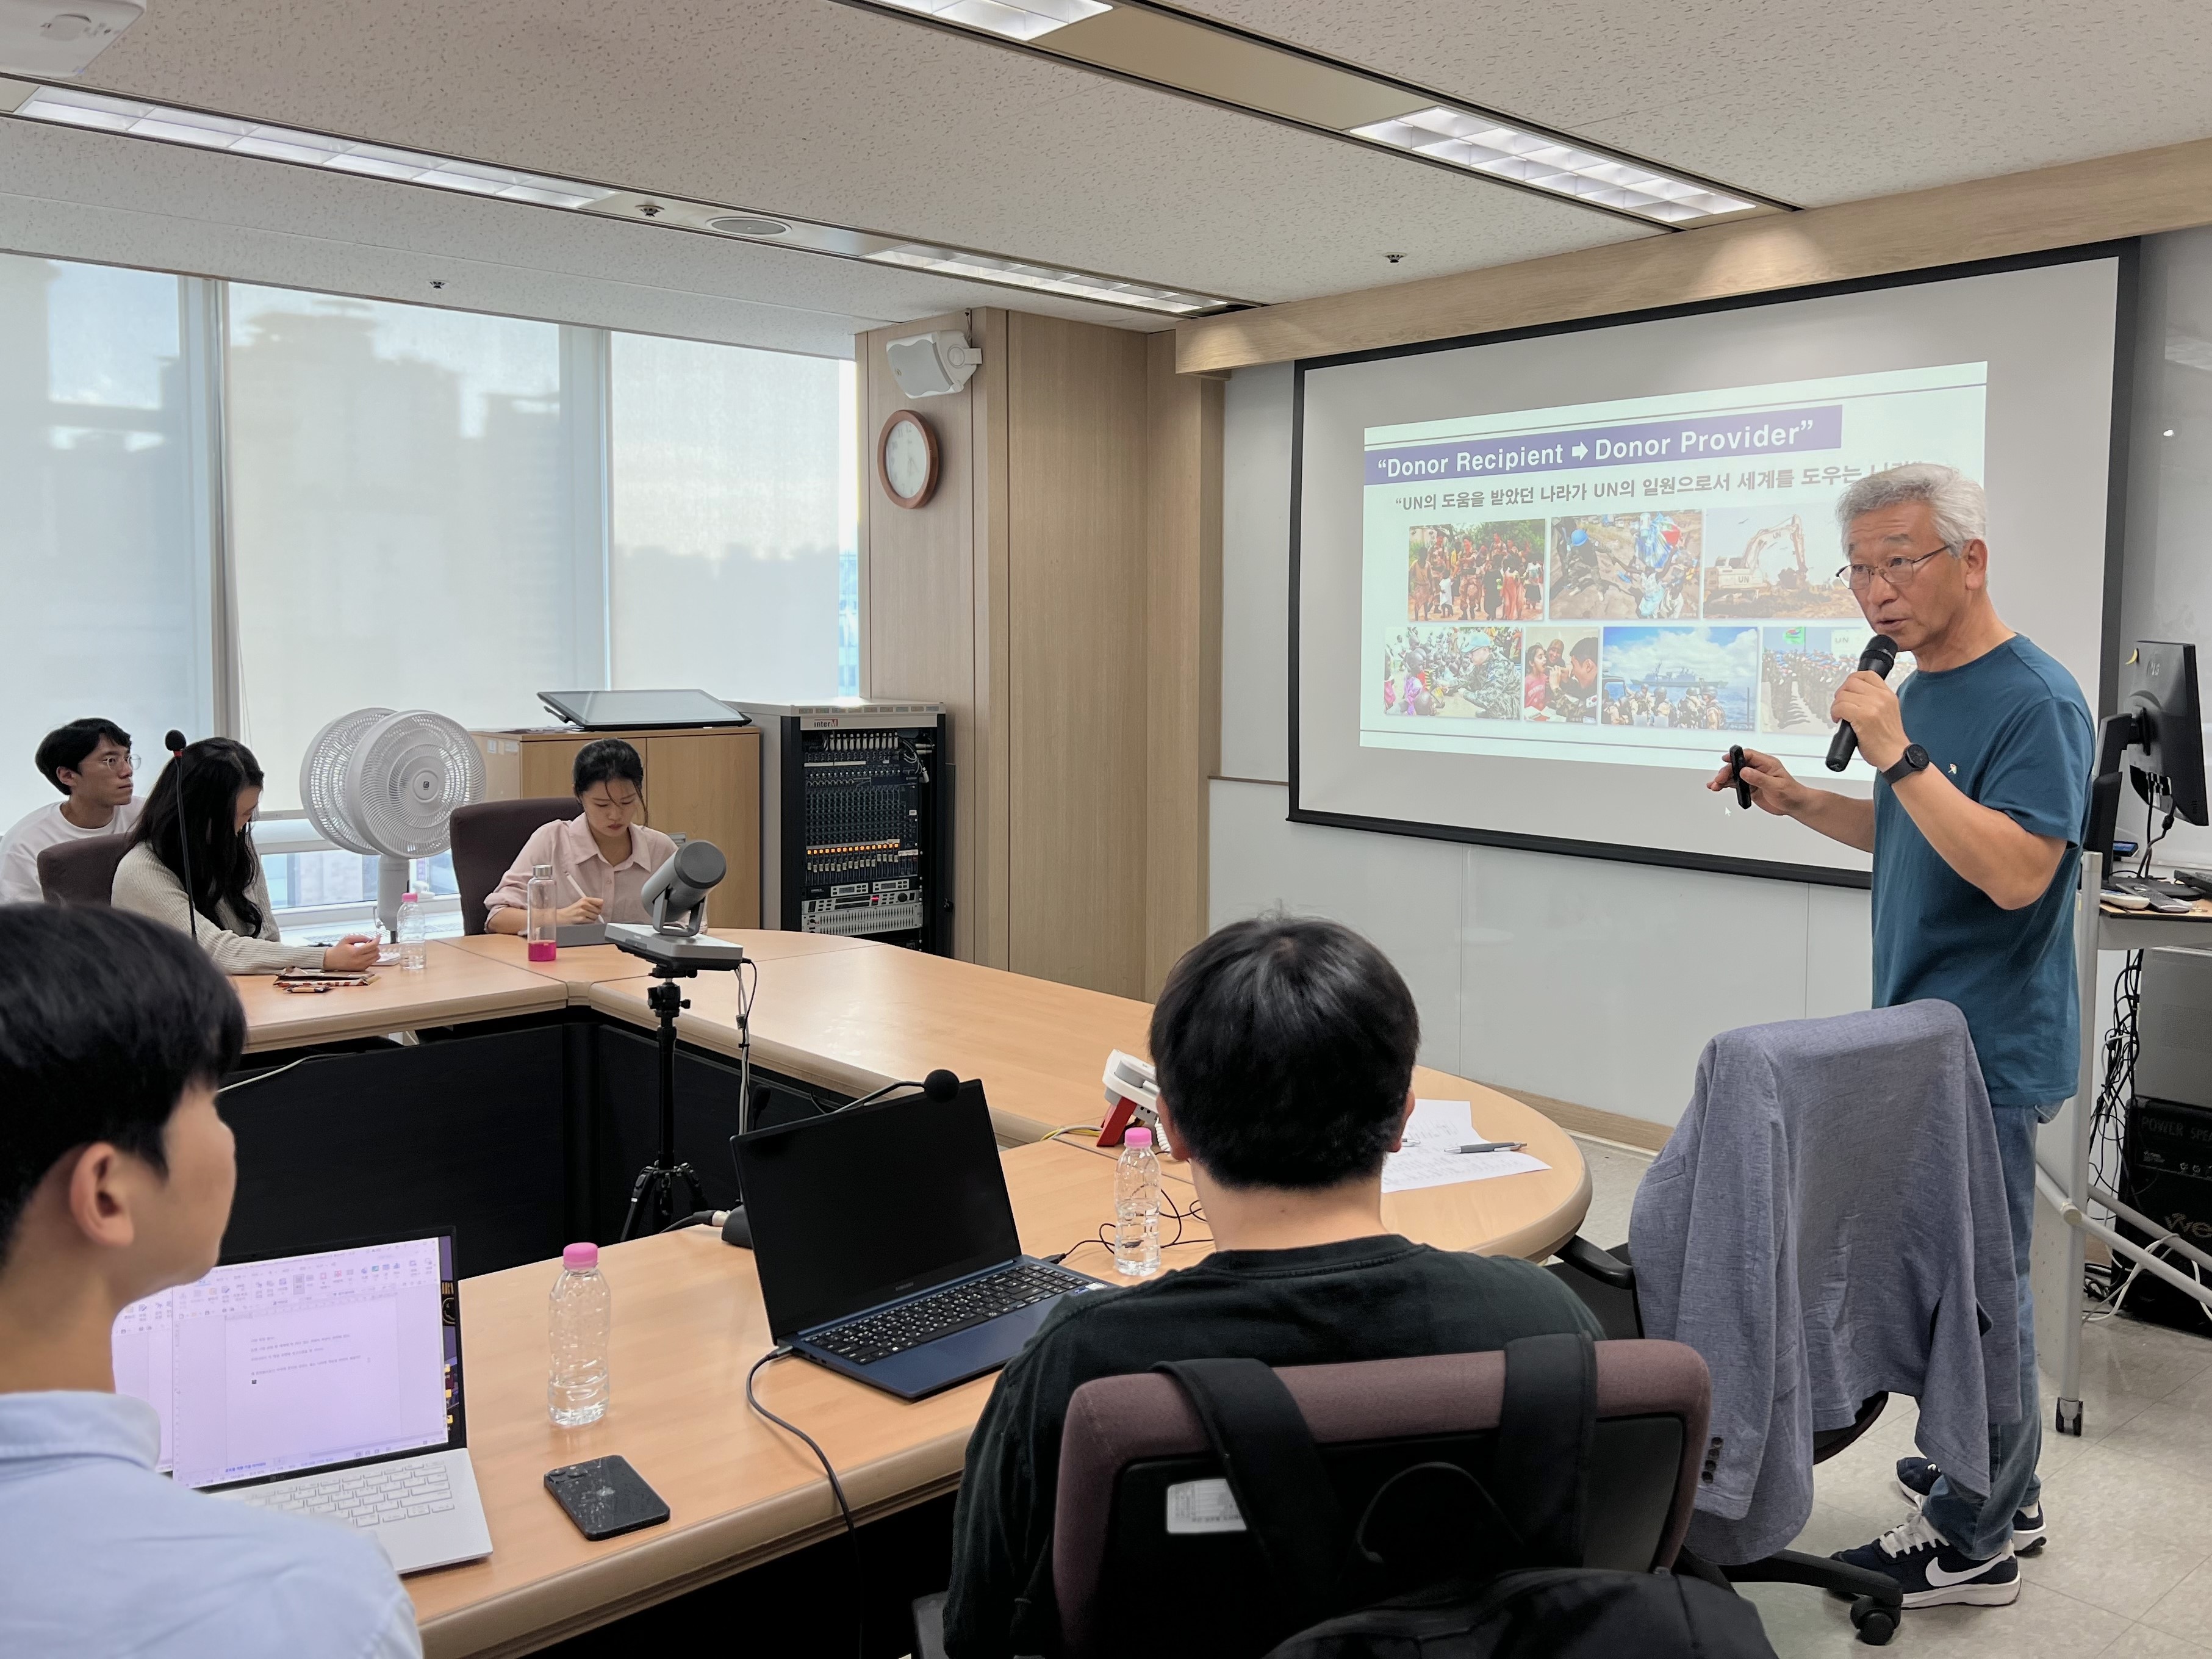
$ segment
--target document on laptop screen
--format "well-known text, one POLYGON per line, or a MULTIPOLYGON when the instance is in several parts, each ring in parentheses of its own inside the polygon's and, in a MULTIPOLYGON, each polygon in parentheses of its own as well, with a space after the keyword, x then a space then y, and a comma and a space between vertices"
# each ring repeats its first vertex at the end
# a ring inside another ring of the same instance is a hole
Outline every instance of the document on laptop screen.
POLYGON ((443 1322, 441 1239, 434 1237, 217 1267, 201 1280, 141 1300, 118 1315, 112 1336, 118 1389, 153 1404, 161 1421, 161 1468, 193 1488, 253 1480, 447 1443, 449 1364, 457 1352, 443 1322))

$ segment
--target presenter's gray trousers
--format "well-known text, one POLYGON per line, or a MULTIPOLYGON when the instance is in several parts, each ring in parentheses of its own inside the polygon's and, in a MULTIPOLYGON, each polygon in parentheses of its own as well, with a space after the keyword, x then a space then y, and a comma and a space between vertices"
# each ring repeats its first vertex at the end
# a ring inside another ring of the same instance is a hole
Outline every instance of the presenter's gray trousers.
POLYGON ((2040 1501, 2040 1483, 2036 1472, 2040 1450, 2041 1425, 2030 1273, 2032 1235, 2035 1208, 2036 1128, 2057 1112, 2060 1103, 2045 1106, 1993 1107, 2014 1247, 2019 1330, 2021 1417, 2018 1422, 1990 1426, 1990 1492, 1985 1498, 1954 1488, 1948 1475, 1938 1480, 1923 1510, 1929 1522, 1966 1556, 1984 1560, 2002 1553, 2009 1544, 2015 1510, 2034 1509, 2040 1501))

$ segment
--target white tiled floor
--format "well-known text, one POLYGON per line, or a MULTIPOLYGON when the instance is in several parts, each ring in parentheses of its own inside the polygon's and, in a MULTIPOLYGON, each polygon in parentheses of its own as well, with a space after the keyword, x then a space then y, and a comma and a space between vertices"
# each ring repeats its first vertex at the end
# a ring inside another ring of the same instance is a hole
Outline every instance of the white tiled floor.
MULTIPOLYGON (((2041 1553, 2024 1559, 2021 1598, 2007 1608, 1946 1607, 1909 1613, 1888 1651, 1922 1656, 2007 1656, 2013 1659, 2212 1659, 2212 1340, 2123 1318, 2092 1323, 2084 1333, 2084 1436, 2078 1439, 2046 1431, 2041 1465, 2050 1540, 2041 1553)), ((1912 1451, 1913 1402, 1895 1397, 1881 1419, 1849 1450, 1815 1468, 1816 1507, 1796 1547, 1820 1554, 1867 1542, 1908 1512, 1892 1476, 1894 1460, 1912 1451)), ((1844 1602, 1807 1587, 1748 1585, 1780 1659, 1863 1659, 1870 1650, 1856 1642, 1844 1602)), ((1578 1139, 1592 1170, 1593 1201, 1583 1235, 1602 1246, 1624 1241, 1635 1186, 1649 1160, 1625 1149, 1578 1139)))

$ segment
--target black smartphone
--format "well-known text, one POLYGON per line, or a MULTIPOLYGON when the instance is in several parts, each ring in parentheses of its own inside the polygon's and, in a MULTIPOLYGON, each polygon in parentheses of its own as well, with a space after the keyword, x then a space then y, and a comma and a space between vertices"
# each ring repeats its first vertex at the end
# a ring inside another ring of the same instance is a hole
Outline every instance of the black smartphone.
POLYGON ((588 1540, 602 1540, 666 1522, 671 1516, 667 1505, 622 1455, 611 1455, 550 1470, 544 1478, 546 1487, 588 1540))

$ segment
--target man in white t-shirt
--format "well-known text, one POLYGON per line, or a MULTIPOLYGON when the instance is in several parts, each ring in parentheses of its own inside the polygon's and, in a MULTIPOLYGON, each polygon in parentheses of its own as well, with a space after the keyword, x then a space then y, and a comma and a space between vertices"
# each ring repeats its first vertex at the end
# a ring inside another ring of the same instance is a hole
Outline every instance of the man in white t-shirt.
POLYGON ((133 801, 135 762, 129 735, 107 719, 88 718, 70 722, 49 733, 35 752, 37 769, 67 799, 35 810, 13 826, 0 844, 0 902, 39 902, 44 896, 36 865, 40 851, 72 840, 128 834, 137 811, 133 801))

